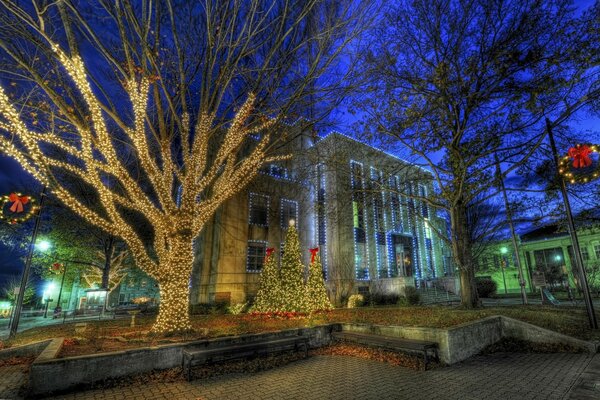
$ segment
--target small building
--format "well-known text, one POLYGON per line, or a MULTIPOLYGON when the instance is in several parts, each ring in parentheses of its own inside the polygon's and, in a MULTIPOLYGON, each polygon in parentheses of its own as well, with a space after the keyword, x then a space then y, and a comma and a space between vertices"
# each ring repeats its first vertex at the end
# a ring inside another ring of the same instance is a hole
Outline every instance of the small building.
MULTIPOLYGON (((570 236, 565 227, 555 224, 549 224, 520 235, 520 259, 523 266, 527 290, 532 291, 537 289, 532 282, 532 274, 536 271, 543 272, 548 286, 555 288, 573 288, 577 286, 579 280, 577 272, 573 268, 574 253, 570 236)), ((496 281, 499 293, 519 292, 518 272, 511 239, 489 244, 477 259, 478 267, 477 276, 489 276, 496 281)), ((582 255, 590 286, 596 290, 600 289, 600 226, 593 224, 579 224, 577 231, 582 255)))

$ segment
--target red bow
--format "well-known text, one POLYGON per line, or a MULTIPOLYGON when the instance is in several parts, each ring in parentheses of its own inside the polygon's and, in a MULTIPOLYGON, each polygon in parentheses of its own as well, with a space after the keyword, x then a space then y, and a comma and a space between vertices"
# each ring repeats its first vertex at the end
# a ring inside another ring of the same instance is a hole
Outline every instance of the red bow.
POLYGON ((274 251, 274 248, 267 248, 266 251, 266 255, 265 260, 269 258, 274 251))
POLYGON ((61 271, 62 273, 63 264, 59 263, 53 263, 52 266, 51 270, 54 271, 61 271))
POLYGON ((10 207, 10 211, 14 213, 20 213, 24 211, 24 209, 23 205, 28 203, 29 199, 29 197, 28 196, 24 196, 20 197, 19 195, 15 193, 11 193, 9 196, 9 201, 13 202, 12 206, 10 207))
POLYGON ((593 163, 589 156, 593 151, 586 145, 577 145, 577 147, 571 147, 568 152, 568 156, 573 159, 573 168, 584 168, 589 166, 593 163))
POLYGON ((310 249, 309 249, 311 253, 311 263, 313 263, 317 254, 317 253, 319 249, 318 247, 310 249))

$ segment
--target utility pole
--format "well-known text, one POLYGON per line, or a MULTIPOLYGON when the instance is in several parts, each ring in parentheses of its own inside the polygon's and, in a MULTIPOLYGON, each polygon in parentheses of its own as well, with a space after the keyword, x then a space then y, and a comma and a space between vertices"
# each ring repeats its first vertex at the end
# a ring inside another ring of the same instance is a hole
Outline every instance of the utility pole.
MULTIPOLYGON (((584 267, 583 260, 576 231, 566 188, 566 184, 562 176, 559 176, 559 182, 566 214, 569 232, 572 241, 573 251, 576 263, 576 267, 579 273, 590 326, 593 329, 598 329, 598 325, 590 292, 587 278, 584 267)), ((550 142, 556 169, 558 175, 559 164, 559 160, 550 122, 548 118, 546 118, 546 126, 550 142)))
POLYGON ((41 193, 41 196, 38 210, 37 210, 35 223, 31 239, 23 273, 20 285, 20 289, 16 301, 14 313, 10 328, 9 338, 15 338, 17 331, 24 299, 24 295, 27 283, 29 279, 32 259, 41 218, 40 218, 46 194, 46 187, 44 186, 41 193))
POLYGON ((519 283, 521 291, 522 303, 523 305, 527 305, 528 303, 525 285, 526 285, 523 271, 523 267, 521 262, 518 242, 512 218, 512 213, 506 192, 506 190, 502 176, 498 157, 496 152, 494 154, 496 165, 496 172, 498 183, 502 192, 506 211, 507 220, 510 228, 513 247, 515 254, 515 262, 516 262, 519 274, 519 283))

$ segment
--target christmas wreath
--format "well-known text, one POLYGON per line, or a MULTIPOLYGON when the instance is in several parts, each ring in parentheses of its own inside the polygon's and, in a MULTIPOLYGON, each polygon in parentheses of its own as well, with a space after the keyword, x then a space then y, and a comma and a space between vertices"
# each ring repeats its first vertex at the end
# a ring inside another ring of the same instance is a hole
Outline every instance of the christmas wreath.
POLYGON ((38 209, 34 198, 14 192, 9 195, 0 196, 0 219, 8 221, 11 224, 21 223, 33 216, 38 209))
POLYGON ((600 175, 600 161, 598 157, 592 158, 592 155, 597 154, 599 149, 598 145, 584 144, 578 144, 578 145, 569 149, 568 153, 559 160, 559 172, 566 181, 573 184, 578 183, 587 183, 599 177, 600 175))

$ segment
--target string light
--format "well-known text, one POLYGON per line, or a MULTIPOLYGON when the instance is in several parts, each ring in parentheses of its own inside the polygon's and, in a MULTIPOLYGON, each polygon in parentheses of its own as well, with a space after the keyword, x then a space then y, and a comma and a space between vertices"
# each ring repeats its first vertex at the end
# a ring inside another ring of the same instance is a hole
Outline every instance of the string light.
POLYGON ((326 280, 328 277, 327 246, 327 219, 326 186, 325 167, 323 163, 319 163, 316 167, 317 185, 317 204, 315 216, 316 222, 315 230, 316 234, 316 241, 323 255, 323 273, 326 280))
POLYGON ((147 122, 148 99, 153 80, 132 71, 122 80, 133 116, 131 124, 119 121, 120 132, 131 145, 146 179, 142 184, 131 172, 129 160, 122 160, 116 155, 122 153, 111 129, 114 125, 110 114, 92 90, 91 78, 83 61, 78 55, 68 55, 56 43, 50 43, 60 65, 79 93, 89 118, 82 119, 79 114, 59 98, 52 104, 76 132, 68 141, 66 135, 43 131, 42 124, 27 126, 4 89, 0 85, 0 133, 0 151, 18 161, 23 169, 44 185, 49 186, 57 197, 69 208, 92 224, 115 234, 126 242, 138 267, 157 281, 160 288, 160 308, 152 332, 165 333, 191 330, 188 305, 193 257, 193 238, 199 234, 217 209, 255 178, 262 165, 285 160, 290 156, 267 157, 266 153, 272 130, 279 118, 266 118, 250 122, 256 97, 251 92, 227 127, 216 126, 216 113, 200 112, 194 127, 190 126, 191 117, 185 108, 175 122, 183 138, 181 155, 173 154, 170 142, 160 142, 157 154, 149 140, 154 134, 147 122), (97 190, 99 207, 91 208, 77 198, 51 172, 56 168, 70 172, 97 190), (134 210, 144 216, 154 229, 153 241, 149 247, 138 233, 136 228, 122 217, 121 208, 134 210), (246 139, 254 134, 260 139, 243 158, 239 159, 239 150, 246 139), (49 143, 64 152, 54 158, 42 151, 49 143), (220 146, 214 153, 208 147, 212 137, 218 133, 222 139, 220 146), (107 185, 107 176, 119 183, 107 185), (70 157, 69 162, 64 161, 64 153, 70 157))
POLYGON ((354 216, 354 212, 358 213, 362 210, 358 206, 358 202, 361 201, 362 205, 362 209, 363 227, 354 226, 355 263, 356 280, 369 280, 370 271, 369 260, 369 251, 367 229, 367 216, 365 192, 366 191, 365 184, 363 164, 350 159, 352 197, 353 205, 353 218, 357 218, 360 219, 358 215, 354 216), (359 244, 357 234, 357 229, 362 229, 364 233, 365 254, 362 261, 359 256, 359 244), (362 268, 362 264, 366 259, 366 269, 362 268), (359 173, 359 177, 355 177, 355 168, 359 173), (356 188, 360 185, 360 195, 356 188), (357 204, 357 210, 354 210, 354 204, 357 204))

